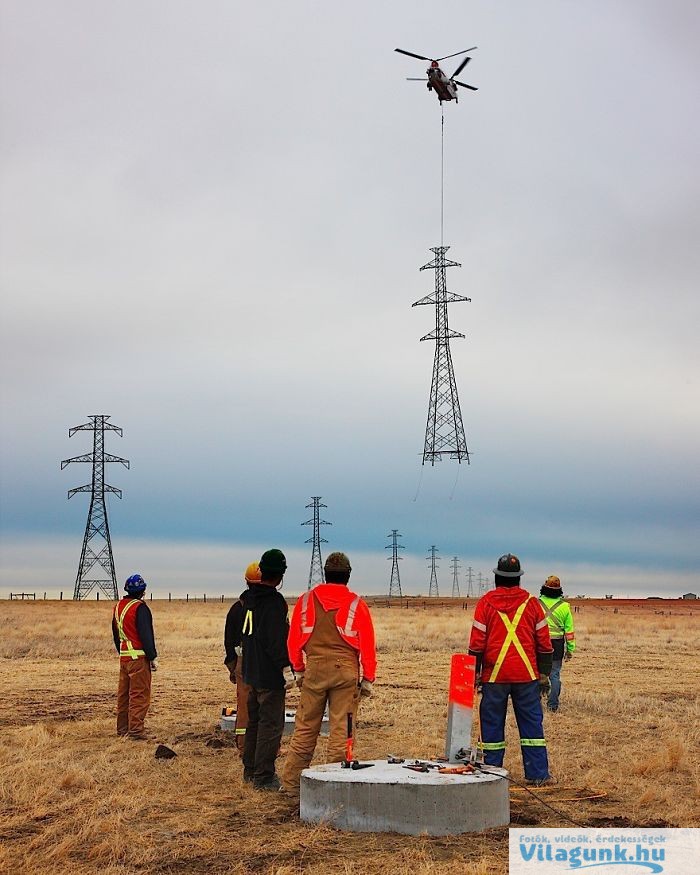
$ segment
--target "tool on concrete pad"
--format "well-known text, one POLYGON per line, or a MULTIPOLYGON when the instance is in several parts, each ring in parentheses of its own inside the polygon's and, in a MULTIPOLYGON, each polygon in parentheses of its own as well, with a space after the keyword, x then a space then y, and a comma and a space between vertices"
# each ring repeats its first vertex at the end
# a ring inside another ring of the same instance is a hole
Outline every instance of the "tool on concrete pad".
POLYGON ((399 757, 392 755, 387 755, 387 764, 401 764, 405 762, 405 758, 399 757))
POLYGON ((353 715, 350 711, 347 715, 346 757, 340 766, 343 768, 357 770, 373 767, 374 763, 360 763, 353 755, 353 715))
POLYGON ((453 774, 457 775, 470 774, 475 772, 475 767, 468 763, 467 764, 454 766, 445 766, 438 769, 438 774, 453 774))
POLYGON ((426 773, 430 770, 435 769, 439 769, 442 767, 439 763, 428 761, 414 760, 414 761, 403 766, 403 768, 412 770, 417 772, 426 773))

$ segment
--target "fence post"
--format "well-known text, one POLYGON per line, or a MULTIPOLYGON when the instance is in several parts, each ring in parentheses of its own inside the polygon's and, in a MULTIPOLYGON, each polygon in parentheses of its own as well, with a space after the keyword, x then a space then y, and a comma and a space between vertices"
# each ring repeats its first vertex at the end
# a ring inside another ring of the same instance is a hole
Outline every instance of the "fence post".
POLYGON ((203 600, 206 605, 206 592, 203 597, 203 600))
POLYGON ((221 601, 223 605, 224 600, 224 596, 222 593, 221 597, 221 601))
POLYGON ((171 602, 171 593, 169 593, 168 596, 168 601, 171 602))
POLYGON ((63 601, 63 593, 61 590, 59 600, 63 601))
POLYGON ((186 601, 188 604, 189 600, 189 594, 186 594, 186 601))
POLYGON ((99 597, 100 595, 99 591, 97 591, 96 596, 96 600, 99 601, 99 597))

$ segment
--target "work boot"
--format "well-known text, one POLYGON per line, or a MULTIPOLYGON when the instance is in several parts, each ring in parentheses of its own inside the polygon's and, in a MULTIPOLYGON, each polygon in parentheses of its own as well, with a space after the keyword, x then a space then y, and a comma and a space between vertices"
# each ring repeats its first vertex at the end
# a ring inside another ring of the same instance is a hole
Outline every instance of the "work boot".
POLYGON ((267 781, 262 782, 254 781, 253 784, 254 789, 261 790, 265 790, 278 792, 281 787, 281 783, 277 775, 275 775, 267 781))
POLYGON ((252 783, 254 780, 254 775, 252 770, 244 769, 243 775, 243 779, 245 783, 252 783))
POLYGON ((558 781, 556 777, 549 775, 545 778, 541 779, 526 779, 525 784, 529 786, 537 787, 552 786, 558 784, 558 781))

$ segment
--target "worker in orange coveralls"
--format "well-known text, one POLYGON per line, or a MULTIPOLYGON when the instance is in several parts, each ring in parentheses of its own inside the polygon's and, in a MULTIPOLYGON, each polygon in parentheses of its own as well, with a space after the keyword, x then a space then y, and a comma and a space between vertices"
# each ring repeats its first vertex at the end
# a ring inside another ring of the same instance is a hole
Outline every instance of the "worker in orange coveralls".
POLYGON ((293 795, 298 795, 301 772, 311 764, 327 702, 329 710, 330 734, 327 750, 327 762, 339 762, 344 759, 347 729, 347 717, 350 712, 354 719, 361 696, 371 697, 376 671, 375 635, 369 608, 363 599, 348 588, 351 566, 347 556, 339 551, 328 556, 324 567, 326 582, 316 585, 297 601, 291 620, 288 641, 289 656, 301 695, 296 715, 294 732, 281 776, 283 789, 293 795))
MULTIPOLYGON (((224 641, 225 651, 225 658, 224 663, 229 671, 230 679, 236 686, 236 720, 235 724, 236 746, 242 758, 244 749, 246 728, 248 724, 248 696, 250 692, 250 688, 243 679, 242 672, 242 631, 244 619, 244 610, 240 598, 231 606, 226 617, 224 641)), ((248 586, 261 582, 261 574, 258 562, 252 562, 245 571, 245 580, 248 586)))
POLYGON ((128 578, 125 584, 126 595, 115 607, 112 620, 112 632, 115 645, 120 657, 120 669, 117 699, 117 734, 135 740, 144 740, 148 738, 144 728, 144 722, 150 704, 152 674, 158 667, 151 612, 148 606, 142 600, 147 586, 140 574, 134 574, 128 578))

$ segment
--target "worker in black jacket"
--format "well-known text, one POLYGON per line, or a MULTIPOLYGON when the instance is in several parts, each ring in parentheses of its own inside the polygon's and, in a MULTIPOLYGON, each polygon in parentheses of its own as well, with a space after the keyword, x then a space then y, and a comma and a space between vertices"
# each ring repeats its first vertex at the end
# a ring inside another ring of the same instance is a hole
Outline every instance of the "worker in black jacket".
MULTIPOLYGON (((248 699, 250 688, 243 679, 242 668, 242 632, 244 612, 240 599, 231 606, 226 617, 224 638, 225 656, 224 664, 229 672, 230 681, 236 685, 236 715, 235 726, 236 746, 242 758, 244 749, 246 729, 248 724, 248 699)), ((253 562, 246 568, 245 579, 247 586, 261 581, 261 575, 258 562, 253 562)))
POLYGON ((270 549, 263 554, 259 563, 261 578, 260 583, 252 583, 240 598, 243 609, 242 641, 243 645, 243 680, 251 687, 248 699, 248 720, 243 757, 244 780, 251 782, 256 789, 278 790, 281 785, 275 771, 275 760, 279 750, 285 719, 285 692, 295 684, 287 651, 288 621, 288 606, 283 596, 276 589, 282 582, 287 565, 285 555, 279 549, 270 549))

